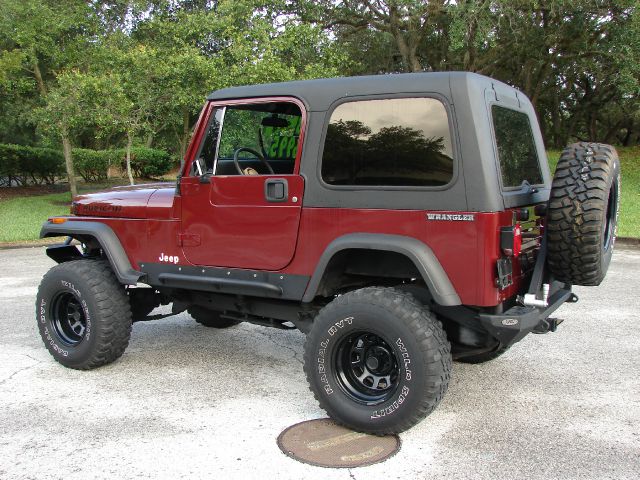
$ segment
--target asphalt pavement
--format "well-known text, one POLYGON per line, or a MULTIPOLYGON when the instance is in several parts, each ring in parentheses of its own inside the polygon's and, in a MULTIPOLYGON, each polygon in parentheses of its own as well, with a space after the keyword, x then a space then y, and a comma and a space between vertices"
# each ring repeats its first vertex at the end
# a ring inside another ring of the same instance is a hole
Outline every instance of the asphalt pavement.
POLYGON ((354 469, 328 469, 302 464, 280 452, 275 439, 289 425, 324 416, 307 387, 302 368, 303 335, 296 331, 283 331, 244 324, 225 330, 206 329, 183 314, 156 321, 134 324, 130 346, 119 361, 88 373, 66 369, 52 359, 40 341, 34 317, 35 294, 41 277, 53 264, 41 247, 0 251, 0 479, 170 478, 217 479, 423 479, 444 478, 467 479, 638 479, 640 468, 640 250, 617 250, 607 277, 601 287, 575 288, 580 303, 563 306, 556 315, 566 320, 556 333, 529 336, 497 360, 481 365, 455 364, 449 391, 439 408, 419 425, 401 435, 402 447, 399 453, 383 463, 354 469))

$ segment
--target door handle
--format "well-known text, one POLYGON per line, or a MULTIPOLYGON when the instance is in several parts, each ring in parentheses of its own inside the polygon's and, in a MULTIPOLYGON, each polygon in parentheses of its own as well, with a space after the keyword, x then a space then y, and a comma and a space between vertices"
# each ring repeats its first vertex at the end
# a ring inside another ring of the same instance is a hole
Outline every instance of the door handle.
POLYGON ((288 199, 288 183, 286 179, 275 178, 270 178, 265 181, 265 199, 269 202, 277 203, 278 202, 286 202, 288 199))

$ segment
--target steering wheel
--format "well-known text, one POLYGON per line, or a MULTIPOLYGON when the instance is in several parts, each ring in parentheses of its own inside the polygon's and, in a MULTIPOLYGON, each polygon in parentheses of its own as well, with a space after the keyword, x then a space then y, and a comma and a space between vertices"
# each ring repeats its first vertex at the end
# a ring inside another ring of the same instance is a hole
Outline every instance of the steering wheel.
POLYGON ((271 166, 265 159, 262 155, 255 150, 247 147, 240 147, 234 151, 233 161, 235 166, 237 170, 240 175, 248 175, 241 168, 239 164, 239 154, 244 151, 248 152, 252 154, 261 162, 265 165, 268 170, 270 174, 275 174, 275 173, 271 166))

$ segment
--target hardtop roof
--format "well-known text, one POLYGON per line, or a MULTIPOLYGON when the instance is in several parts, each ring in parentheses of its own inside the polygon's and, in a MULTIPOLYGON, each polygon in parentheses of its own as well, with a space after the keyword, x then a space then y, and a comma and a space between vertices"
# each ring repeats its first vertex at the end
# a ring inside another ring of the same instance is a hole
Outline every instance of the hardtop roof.
POLYGON ((425 72, 421 73, 389 74, 364 76, 329 78, 252 85, 232 87, 214 91, 208 96, 208 100, 222 100, 276 96, 288 96, 295 97, 304 102, 308 110, 315 111, 324 111, 336 100, 346 97, 383 94, 422 93, 438 93, 449 97, 454 83, 474 83, 489 86, 493 83, 502 83, 485 76, 469 72, 425 72))

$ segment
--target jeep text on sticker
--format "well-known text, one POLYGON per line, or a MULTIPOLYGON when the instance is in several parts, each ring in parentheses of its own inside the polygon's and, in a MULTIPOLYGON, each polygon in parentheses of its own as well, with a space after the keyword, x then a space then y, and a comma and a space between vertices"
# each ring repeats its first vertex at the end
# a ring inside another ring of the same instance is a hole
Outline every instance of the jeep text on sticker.
POLYGON ((450 214, 430 213, 426 213, 427 220, 453 221, 475 221, 474 214, 450 214))
POLYGON ((164 262, 176 264, 179 262, 179 257, 178 255, 172 256, 174 255, 169 256, 164 254, 165 253, 161 253, 159 257, 159 261, 164 262))

